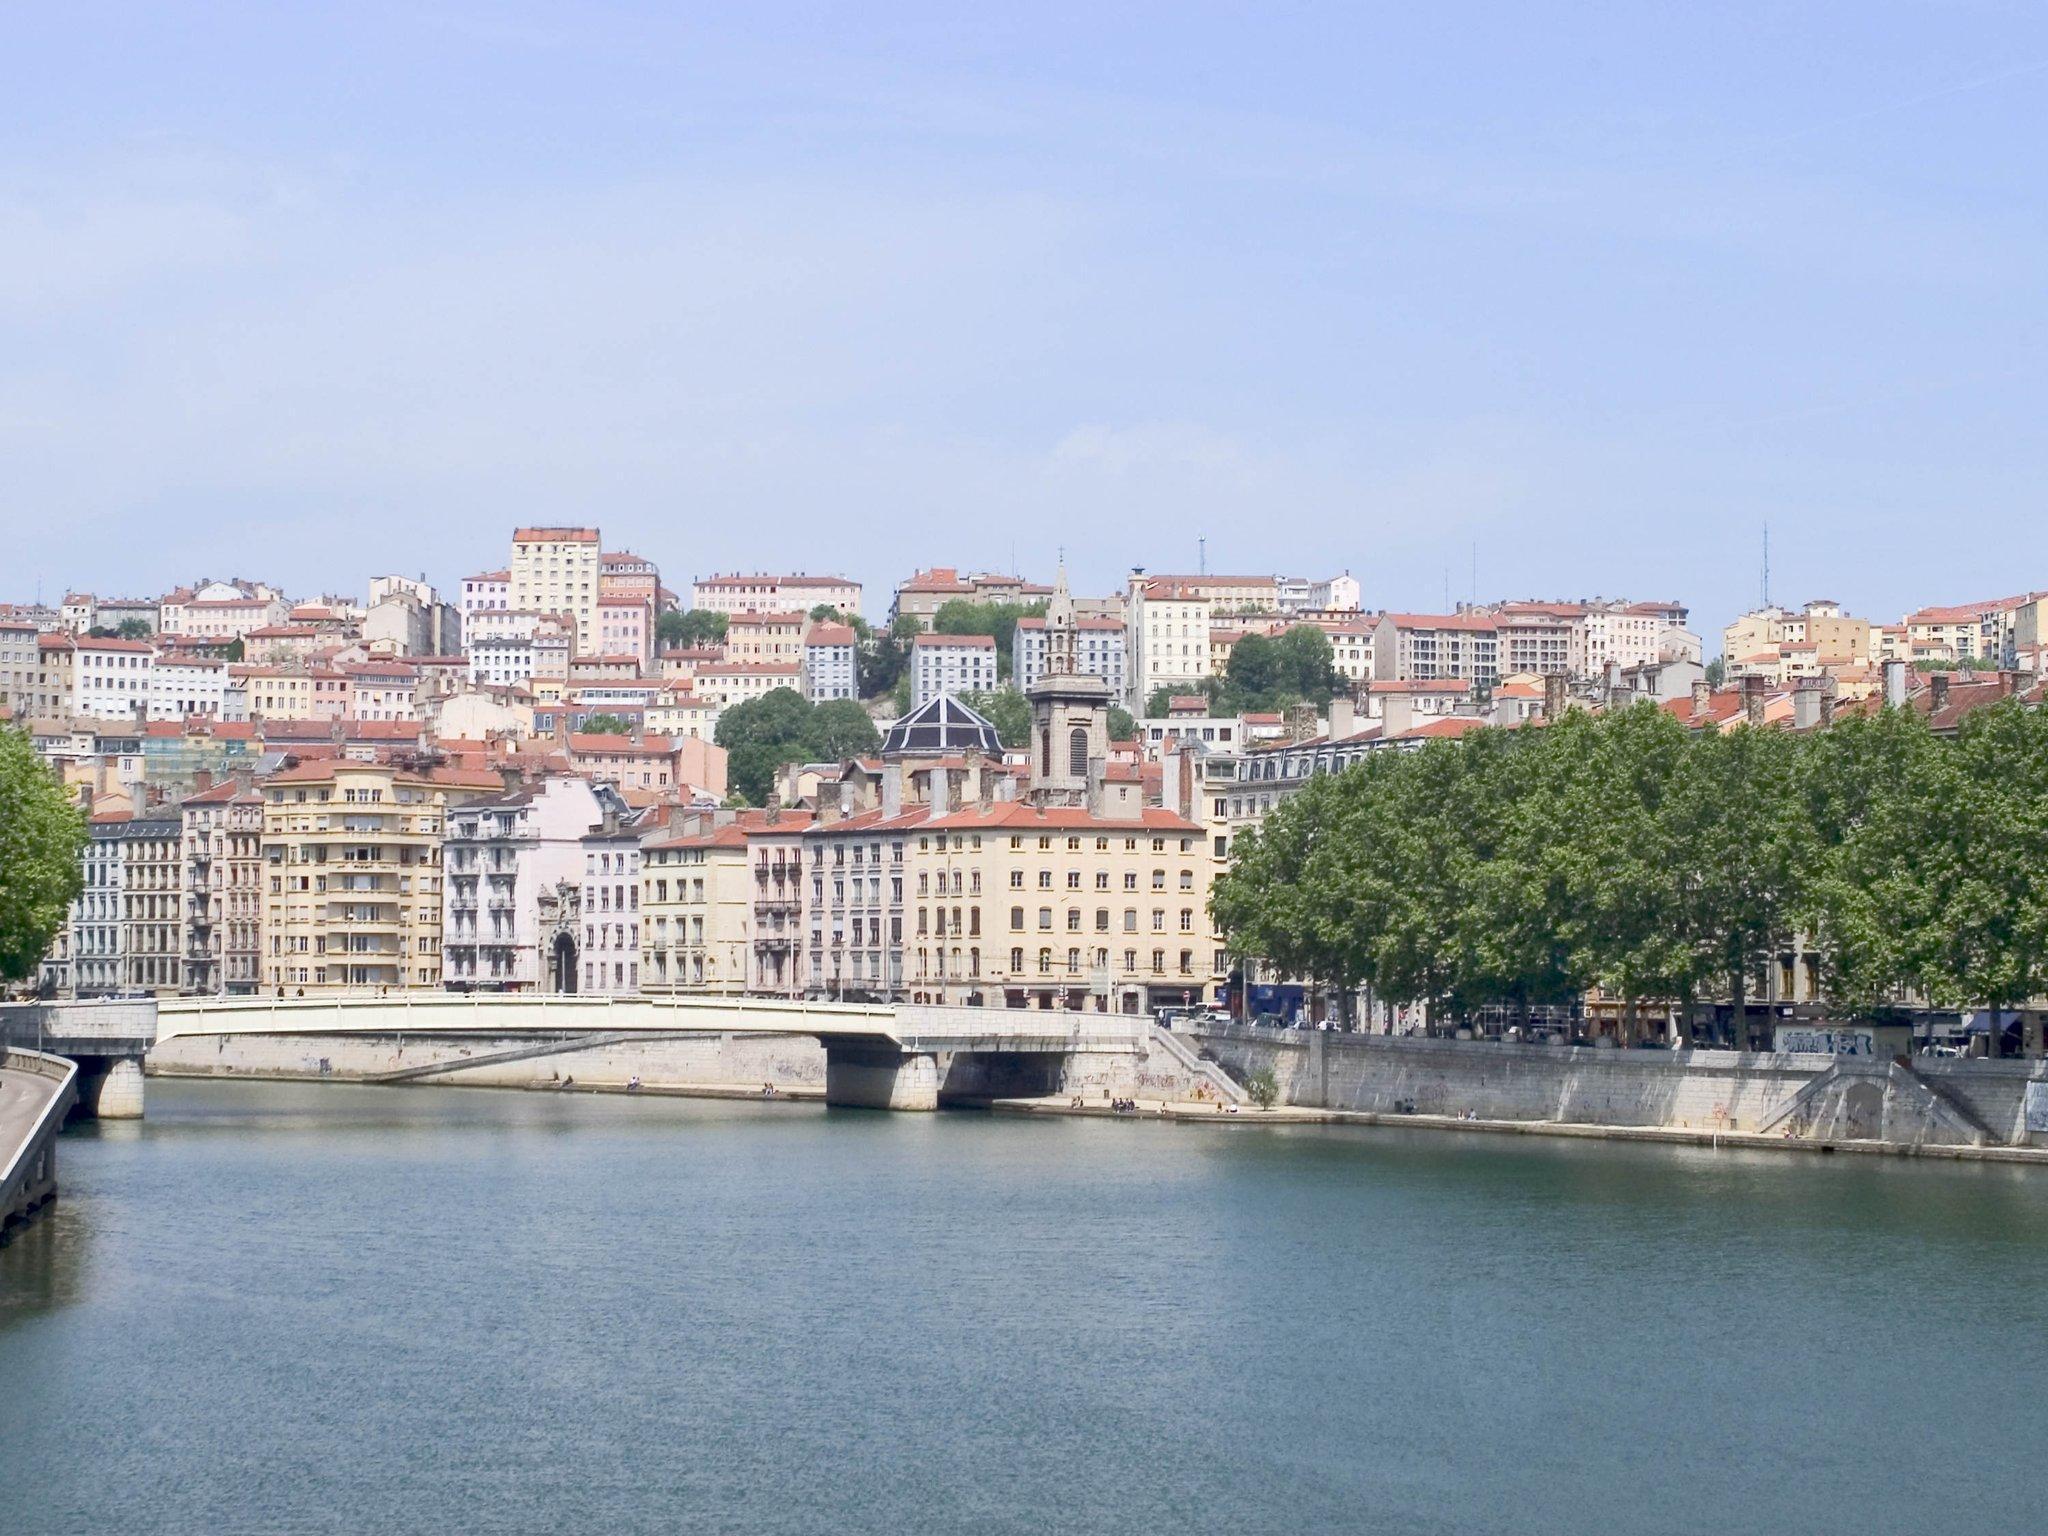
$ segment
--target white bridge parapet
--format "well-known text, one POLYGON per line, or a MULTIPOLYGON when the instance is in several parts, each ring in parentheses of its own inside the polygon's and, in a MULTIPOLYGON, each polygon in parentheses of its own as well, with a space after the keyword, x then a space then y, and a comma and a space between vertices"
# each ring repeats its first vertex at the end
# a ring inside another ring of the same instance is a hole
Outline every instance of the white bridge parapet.
POLYGON ((415 991, 386 994, 339 994, 307 998, 217 997, 164 999, 157 1005, 155 1037, 159 1042, 181 1037, 262 1034, 382 1034, 483 1035, 628 1033, 798 1034, 821 1040, 885 1044, 909 1053, 960 1052, 1072 1053, 1142 1051, 1151 1021, 1140 1016, 1078 1012, 848 1003, 734 996, 594 997, 546 994, 471 994, 415 991))

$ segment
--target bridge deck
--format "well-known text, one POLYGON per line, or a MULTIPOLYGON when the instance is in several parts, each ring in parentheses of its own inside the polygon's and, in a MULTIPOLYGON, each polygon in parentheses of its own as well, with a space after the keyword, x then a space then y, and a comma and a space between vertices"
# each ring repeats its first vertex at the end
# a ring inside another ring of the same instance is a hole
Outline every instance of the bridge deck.
POLYGON ((165 999, 158 1005, 156 1038, 258 1034, 393 1034, 509 1036, 654 1035, 686 1032, 807 1035, 824 1042, 863 1042, 910 1052, 959 1051, 1054 1052, 1140 1049, 1151 1022, 1143 1016, 1051 1011, 837 1003, 743 997, 588 997, 555 995, 412 992, 297 998, 228 997, 165 999))

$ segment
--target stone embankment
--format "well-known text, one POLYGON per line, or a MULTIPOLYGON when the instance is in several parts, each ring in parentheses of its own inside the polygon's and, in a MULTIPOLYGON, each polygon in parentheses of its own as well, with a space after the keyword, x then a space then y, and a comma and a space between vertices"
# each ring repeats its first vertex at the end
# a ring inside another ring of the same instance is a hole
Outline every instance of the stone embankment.
POLYGON ((1192 1037, 1240 1080, 1263 1068, 1274 1072, 1283 1105, 1385 1123, 1450 1123, 1483 1128, 1759 1145, 1820 1144, 1903 1150, 2021 1149, 2048 1145, 2048 1136, 2027 1130, 2028 1083, 2048 1096, 2048 1061, 1912 1060, 1796 1054, 1570 1048, 1219 1026, 1192 1037))

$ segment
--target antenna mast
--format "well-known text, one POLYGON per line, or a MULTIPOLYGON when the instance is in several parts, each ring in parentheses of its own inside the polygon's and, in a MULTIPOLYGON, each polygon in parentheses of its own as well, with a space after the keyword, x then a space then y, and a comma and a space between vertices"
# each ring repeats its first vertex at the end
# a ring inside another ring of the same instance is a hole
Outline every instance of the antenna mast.
POLYGON ((1769 528, 1767 520, 1763 526, 1761 586, 1762 607, 1770 607, 1770 563, 1769 528))
POLYGON ((1206 577, 1206 536, 1198 537, 1198 574, 1206 577))

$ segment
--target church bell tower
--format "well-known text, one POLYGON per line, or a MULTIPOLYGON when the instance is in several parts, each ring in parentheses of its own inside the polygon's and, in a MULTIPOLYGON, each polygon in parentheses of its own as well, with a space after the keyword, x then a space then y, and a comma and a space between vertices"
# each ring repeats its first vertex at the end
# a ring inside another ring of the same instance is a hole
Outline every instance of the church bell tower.
POLYGON ((1032 709, 1031 798, 1038 804, 1052 806, 1089 806, 1093 779, 1107 762, 1110 689, 1105 678, 1081 670, 1078 621, 1062 561, 1045 618, 1046 652, 1044 671, 1026 693, 1032 709))

